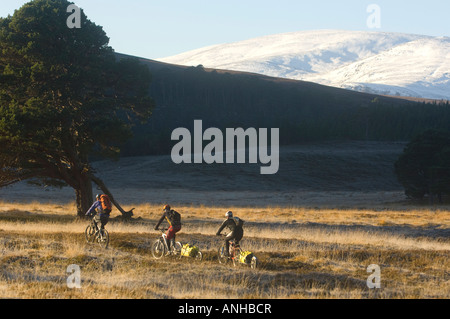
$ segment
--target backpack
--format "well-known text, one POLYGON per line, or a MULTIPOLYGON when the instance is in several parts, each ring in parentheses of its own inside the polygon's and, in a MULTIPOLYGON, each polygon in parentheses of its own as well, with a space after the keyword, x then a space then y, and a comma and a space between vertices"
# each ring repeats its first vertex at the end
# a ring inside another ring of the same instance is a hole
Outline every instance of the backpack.
POLYGON ((168 218, 170 222, 171 225, 181 225, 181 216, 178 212, 174 210, 170 210, 168 213, 168 218))
POLYGON ((110 213, 112 209, 112 205, 110 199, 108 195, 104 195, 104 194, 100 196, 100 203, 101 201, 102 210, 106 213, 110 213))
POLYGON ((233 217, 233 221, 234 220, 237 227, 243 227, 244 222, 245 221, 237 217, 233 217))

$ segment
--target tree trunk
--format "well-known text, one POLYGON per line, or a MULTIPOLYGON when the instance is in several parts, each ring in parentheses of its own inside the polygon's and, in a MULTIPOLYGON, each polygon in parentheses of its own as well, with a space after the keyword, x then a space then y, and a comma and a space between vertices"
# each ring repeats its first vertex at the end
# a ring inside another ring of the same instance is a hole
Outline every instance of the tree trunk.
POLYGON ((81 218, 84 218, 87 211, 91 206, 93 202, 92 188, 92 184, 91 179, 86 176, 82 176, 80 179, 80 183, 79 187, 75 189, 76 195, 77 216, 81 218))

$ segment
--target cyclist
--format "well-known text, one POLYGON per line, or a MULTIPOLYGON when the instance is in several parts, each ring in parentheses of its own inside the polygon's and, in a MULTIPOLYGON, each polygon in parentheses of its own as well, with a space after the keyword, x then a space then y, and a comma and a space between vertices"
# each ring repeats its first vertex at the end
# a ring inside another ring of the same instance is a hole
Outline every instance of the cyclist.
POLYGON ((100 222, 101 224, 101 229, 104 229, 105 225, 108 223, 110 215, 111 209, 111 205, 109 199, 107 195, 99 194, 96 195, 96 200, 86 213, 86 216, 92 216, 98 214, 96 217, 95 221, 96 223, 100 222))
POLYGON ((179 213, 172 209, 171 209, 170 205, 165 205, 163 208, 163 213, 155 228, 157 231, 160 225, 164 220, 165 218, 168 223, 169 223, 169 227, 166 234, 169 251, 171 250, 171 247, 172 243, 174 248, 175 246, 175 234, 180 231, 182 226, 181 223, 181 217, 179 213))
POLYGON ((231 231, 225 238, 225 256, 229 256, 229 244, 231 240, 234 240, 235 244, 238 245, 240 240, 243 238, 244 231, 243 230, 243 225, 244 221, 238 217, 234 217, 232 212, 228 211, 225 215, 226 219, 219 228, 216 234, 218 237, 222 230, 226 227, 231 231))

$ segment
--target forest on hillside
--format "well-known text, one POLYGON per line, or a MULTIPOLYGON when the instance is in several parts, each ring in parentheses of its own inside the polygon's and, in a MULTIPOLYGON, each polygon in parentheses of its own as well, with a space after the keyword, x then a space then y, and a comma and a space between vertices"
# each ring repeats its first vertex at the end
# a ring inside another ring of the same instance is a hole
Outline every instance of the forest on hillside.
POLYGON ((253 74, 206 69, 202 66, 192 67, 184 67, 164 64, 149 60, 140 60, 150 68, 152 75, 152 82, 149 89, 156 106, 148 122, 134 127, 134 137, 122 147, 122 155, 126 156, 168 154, 175 143, 171 141, 171 133, 177 126, 192 129, 194 120, 203 120, 203 128, 216 127, 221 129, 242 127, 269 128, 280 128, 280 144, 287 145, 313 141, 342 140, 406 141, 429 128, 450 130, 450 103, 421 103, 339 89, 306 82, 279 79, 253 74))

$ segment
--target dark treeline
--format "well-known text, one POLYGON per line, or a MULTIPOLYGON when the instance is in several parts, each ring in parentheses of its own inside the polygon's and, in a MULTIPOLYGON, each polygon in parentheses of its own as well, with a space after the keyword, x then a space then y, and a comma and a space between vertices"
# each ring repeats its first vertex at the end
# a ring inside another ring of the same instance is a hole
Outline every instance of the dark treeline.
POLYGON ((306 82, 277 79, 253 74, 212 70, 205 70, 202 66, 192 67, 182 67, 163 64, 147 60, 142 61, 149 66, 152 73, 151 95, 156 103, 156 107, 148 123, 134 127, 134 138, 122 148, 122 156, 137 155, 168 154, 175 142, 171 141, 171 132, 178 127, 192 128, 194 119, 203 120, 203 127, 234 128, 280 128, 280 144, 285 145, 313 141, 338 140, 407 141, 428 128, 443 129, 450 127, 450 107, 448 102, 440 104, 426 104, 333 88, 306 82))

